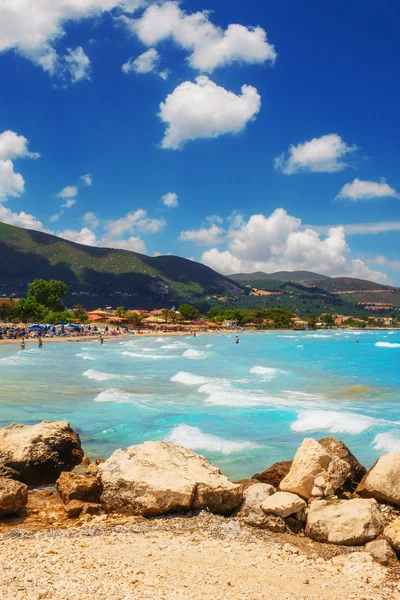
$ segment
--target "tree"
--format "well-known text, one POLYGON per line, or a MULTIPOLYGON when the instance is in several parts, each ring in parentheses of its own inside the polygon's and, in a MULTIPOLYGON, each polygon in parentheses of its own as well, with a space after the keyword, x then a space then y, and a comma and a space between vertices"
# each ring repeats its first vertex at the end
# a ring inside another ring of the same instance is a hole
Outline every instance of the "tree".
POLYGON ((16 308, 17 306, 17 302, 12 300, 7 299, 3 299, 1 300, 0 301, 0 320, 4 321, 9 319, 12 314, 16 308))
POLYGON ((84 308, 81 304, 76 304, 73 308, 73 313, 74 319, 78 319, 81 323, 85 323, 89 320, 85 309, 84 308))
POLYGON ((170 315, 171 310, 167 308, 163 308, 161 311, 161 315, 165 322, 165 323, 169 323, 168 322, 170 315))
POLYGON ((47 312, 45 307, 32 298, 28 298, 20 301, 15 309, 12 314, 12 318, 18 319, 24 323, 36 321, 39 322, 45 322, 45 317, 47 312))
POLYGON ((29 287, 27 295, 27 300, 32 300, 45 307, 52 310, 57 310, 61 305, 61 301, 68 293, 68 287, 64 282, 56 280, 47 281, 42 279, 35 279, 29 287))
POLYGON ((200 312, 196 308, 191 305, 187 304, 182 304, 179 308, 179 312, 183 319, 187 321, 190 321, 198 319, 200 315, 200 312))
POLYGON ((118 308, 117 306, 115 313, 116 311, 117 316, 121 318, 125 316, 126 310, 123 306, 119 306, 118 308))
POLYGON ((137 326, 141 324, 142 320, 143 317, 138 313, 136 311, 128 310, 127 312, 126 310, 124 317, 126 321, 129 325, 132 325, 137 326))

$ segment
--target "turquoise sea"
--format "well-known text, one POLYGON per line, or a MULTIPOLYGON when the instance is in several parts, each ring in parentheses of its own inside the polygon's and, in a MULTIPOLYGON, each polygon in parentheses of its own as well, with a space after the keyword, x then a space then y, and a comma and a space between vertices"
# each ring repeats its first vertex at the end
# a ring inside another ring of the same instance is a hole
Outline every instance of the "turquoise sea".
POLYGON ((66 419, 79 431, 86 452, 89 456, 106 458, 116 449, 150 440, 169 440, 204 454, 232 478, 248 477, 277 461, 291 458, 304 437, 319 438, 330 434, 343 440, 367 467, 382 453, 400 449, 400 331, 320 331, 315 332, 266 332, 240 334, 240 344, 235 344, 235 334, 150 338, 136 336, 121 340, 107 340, 103 346, 89 340, 60 343, 45 343, 40 350, 32 340, 24 353, 14 344, 0 344, 0 427, 15 422, 30 424, 44 419, 51 420, 66 419))

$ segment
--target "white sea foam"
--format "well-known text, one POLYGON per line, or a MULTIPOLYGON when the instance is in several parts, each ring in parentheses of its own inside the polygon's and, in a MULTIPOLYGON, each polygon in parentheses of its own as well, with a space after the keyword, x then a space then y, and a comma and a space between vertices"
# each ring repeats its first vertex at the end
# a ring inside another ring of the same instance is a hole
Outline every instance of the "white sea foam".
POLYGON ((185 348, 190 348, 190 345, 186 343, 177 341, 171 344, 167 344, 160 347, 161 349, 168 350, 177 350, 185 348))
POLYGON ((329 333, 328 335, 324 334, 308 334, 304 337, 309 338, 330 338, 332 337, 329 333))
POLYGON ((213 347, 213 344, 206 344, 205 348, 208 348, 213 347))
POLYGON ((272 405, 279 403, 279 399, 268 395, 262 392, 251 390, 237 388, 233 386, 229 380, 225 379, 216 379, 202 385, 198 390, 199 393, 206 394, 205 403, 221 406, 256 406, 268 403, 272 405))
POLYGON ((295 335, 279 335, 276 337, 283 338, 297 338, 297 336, 295 335))
POLYGON ((125 351, 124 351, 120 354, 123 356, 128 356, 136 358, 148 359, 153 360, 163 360, 167 359, 176 358, 176 356, 167 355, 143 354, 135 352, 125 351))
POLYGON ((279 369, 275 368, 259 366, 254 366, 250 369, 250 373, 255 374, 260 376, 265 380, 269 380, 277 377, 278 374, 284 374, 285 372, 279 369))
POLYGON ((387 452, 400 452, 400 432, 393 431, 377 434, 374 440, 374 448, 378 450, 383 450, 387 452))
POLYGON ((182 355, 185 359, 186 358, 194 360, 202 359, 206 358, 206 354, 204 351, 196 350, 191 348, 186 350, 185 350, 182 355))
POLYGON ((364 415, 353 413, 336 411, 312 410, 300 411, 296 421, 291 424, 291 430, 298 432, 317 431, 326 430, 331 433, 340 434, 347 433, 356 435, 361 433, 377 423, 377 420, 364 415))
POLYGON ((97 371, 92 369, 88 369, 90 370, 85 371, 82 375, 90 379, 100 381, 106 381, 114 379, 136 379, 136 377, 134 376, 122 375, 97 371))
POLYGON ((37 349, 28 349, 30 350, 18 351, 16 354, 0 359, 0 364, 3 365, 14 366, 20 364, 26 363, 29 361, 30 364, 32 364, 32 359, 35 359, 34 355, 37 354, 37 349))
POLYGON ((305 346, 301 345, 297 345, 297 348, 302 348, 305 346))
POLYGON ((393 348, 400 348, 400 343, 381 342, 378 342, 374 345, 378 347, 393 348))
POLYGON ((199 428, 190 426, 183 423, 173 429, 169 435, 164 440, 194 450, 204 450, 208 452, 218 452, 224 454, 229 454, 259 447, 258 445, 247 441, 235 441, 221 438, 211 434, 207 434, 203 432, 199 428))
POLYGON ((86 353, 77 353, 76 356, 82 358, 84 360, 86 360, 93 361, 97 359, 91 355, 90 355, 86 353))
POLYGON ((184 371, 180 371, 175 375, 171 377, 170 381, 173 382, 180 383, 184 385, 191 386, 201 385, 211 380, 212 379, 192 374, 184 371))
POLYGON ((300 391, 288 390, 284 390, 285 397, 290 400, 322 400, 326 397, 322 394, 300 391))
POLYGON ((145 395, 128 392, 113 388, 110 388, 99 393, 94 399, 95 402, 99 402, 124 403, 130 403, 141 404, 150 401, 150 397, 145 395))

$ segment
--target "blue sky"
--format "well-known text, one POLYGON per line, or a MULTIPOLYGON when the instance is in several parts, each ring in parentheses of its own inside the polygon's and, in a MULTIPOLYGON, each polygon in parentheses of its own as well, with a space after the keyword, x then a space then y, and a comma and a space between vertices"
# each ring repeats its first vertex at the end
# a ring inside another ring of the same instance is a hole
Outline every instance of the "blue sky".
POLYGON ((400 162, 399 77, 400 40, 397 29, 400 7, 396 1, 337 0, 331 4, 311 0, 249 1, 203 1, 87 0, 0 0, 0 221, 47 231, 82 243, 130 249, 148 254, 171 253, 199 260, 224 273, 307 269, 332 275, 344 275, 400 284, 400 162))

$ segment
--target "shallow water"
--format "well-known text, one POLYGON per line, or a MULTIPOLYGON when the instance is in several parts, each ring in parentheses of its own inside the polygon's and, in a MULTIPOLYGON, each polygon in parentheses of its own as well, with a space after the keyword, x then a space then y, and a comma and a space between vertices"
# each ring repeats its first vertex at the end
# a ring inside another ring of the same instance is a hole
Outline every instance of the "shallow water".
POLYGON ((331 434, 343 440, 367 467, 382 453, 393 450, 400 451, 400 331, 382 331, 358 332, 333 332, 243 333, 237 346, 234 334, 202 335, 197 337, 141 338, 108 341, 103 346, 89 341, 46 344, 39 350, 32 341, 23 353, 14 345, 0 345, 0 427, 15 421, 28 424, 43 420, 67 419, 79 431, 87 454, 106 458, 113 450, 148 440, 169 440, 204 454, 232 478, 248 477, 276 461, 291 458, 304 437, 321 437, 331 434))

